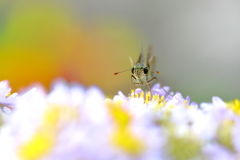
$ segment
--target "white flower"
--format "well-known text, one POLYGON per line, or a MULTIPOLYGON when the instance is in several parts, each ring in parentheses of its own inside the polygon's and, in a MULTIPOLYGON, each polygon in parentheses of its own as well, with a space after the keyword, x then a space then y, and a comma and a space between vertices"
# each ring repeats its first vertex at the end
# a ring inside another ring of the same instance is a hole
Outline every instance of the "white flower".
MULTIPOLYGON (((0 150, 5 152, 0 153, 0 159, 18 160, 22 159, 30 160, 34 159, 45 160, 74 160, 78 159, 97 160, 130 160, 134 159, 143 160, 149 159, 153 160, 192 159, 216 159, 218 151, 221 151, 221 156, 217 157, 224 159, 228 158, 233 159, 238 157, 240 153, 239 137, 240 125, 240 120, 237 109, 239 104, 238 102, 227 104, 217 97, 213 97, 213 103, 202 103, 199 108, 196 102, 190 102, 190 96, 184 98, 180 92, 168 94, 163 90, 169 91, 169 87, 160 88, 160 85, 155 85, 151 92, 144 93, 141 89, 137 89, 127 97, 120 92, 112 99, 106 98, 99 88, 94 86, 87 89, 78 83, 70 84, 58 78, 53 84, 50 93, 47 93, 42 86, 36 86, 28 91, 17 96, 14 102, 14 108, 11 114, 1 113, 3 122, 0 128, 0 150)), ((6 81, 0 83, 0 95, 8 100, 10 91, 6 81)))
POLYGON ((5 112, 9 113, 12 110, 10 109, 14 109, 15 105, 15 104, 17 93, 15 93, 11 94, 11 87, 10 89, 8 81, 4 80, 6 81, 1 81, 0 84, 0 108, 5 112))

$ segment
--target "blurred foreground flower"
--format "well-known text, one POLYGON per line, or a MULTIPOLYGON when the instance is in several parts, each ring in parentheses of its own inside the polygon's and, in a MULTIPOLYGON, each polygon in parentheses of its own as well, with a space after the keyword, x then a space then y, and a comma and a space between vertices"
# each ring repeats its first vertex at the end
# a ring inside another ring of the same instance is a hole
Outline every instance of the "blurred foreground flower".
MULTIPOLYGON (((37 86, 25 93, 21 93, 14 99, 9 99, 10 90, 6 81, 0 82, 0 103, 1 107, 7 106, 11 105, 12 113, 1 112, 2 122, 0 129, 0 159, 15 160, 21 159, 28 160, 35 160, 39 159, 46 160, 75 160, 79 159, 92 160, 110 160, 114 159, 121 160, 135 159, 142 160, 186 160, 190 159, 229 160, 236 160, 240 158, 240 118, 239 114, 240 106, 240 100, 235 100, 232 102, 226 103, 217 97, 213 97, 213 103, 203 103, 199 106, 194 102, 190 103, 190 97, 183 98, 180 93, 176 93, 172 96, 166 95, 165 91, 158 84, 154 85, 150 93, 145 93, 141 89, 137 89, 127 97, 120 92, 112 99, 106 99, 102 92, 96 86, 86 89, 79 84, 69 84, 62 80, 57 80, 53 85, 50 93, 46 93, 41 86, 37 86)), ((168 91, 170 87, 163 87, 168 91)))
POLYGON ((11 111, 8 109, 13 109, 13 108, 15 104, 17 93, 15 93, 11 94, 11 89, 8 84, 8 81, 1 81, 0 84, 0 107, 2 110, 3 111, 7 111, 5 110, 11 111))

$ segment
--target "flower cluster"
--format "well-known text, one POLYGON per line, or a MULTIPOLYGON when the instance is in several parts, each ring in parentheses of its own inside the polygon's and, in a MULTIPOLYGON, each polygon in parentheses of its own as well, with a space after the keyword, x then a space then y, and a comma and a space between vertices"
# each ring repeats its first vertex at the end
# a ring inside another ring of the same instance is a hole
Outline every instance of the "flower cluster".
POLYGON ((42 86, 36 86, 25 93, 15 94, 10 95, 10 89, 6 80, 0 83, 0 107, 2 108, 0 130, 0 159, 15 160, 75 160, 79 159, 92 160, 185 160, 236 160, 240 159, 240 101, 236 100, 226 103, 217 97, 213 97, 212 103, 203 103, 199 105, 194 102, 190 102, 190 96, 185 98, 179 93, 166 93, 171 89, 168 87, 161 88, 159 84, 154 85, 151 92, 145 92, 138 88, 127 97, 121 92, 112 99, 106 98, 99 88, 95 87, 85 88, 81 85, 76 83, 69 84, 62 80, 58 80, 53 83, 51 91, 47 93, 42 86))

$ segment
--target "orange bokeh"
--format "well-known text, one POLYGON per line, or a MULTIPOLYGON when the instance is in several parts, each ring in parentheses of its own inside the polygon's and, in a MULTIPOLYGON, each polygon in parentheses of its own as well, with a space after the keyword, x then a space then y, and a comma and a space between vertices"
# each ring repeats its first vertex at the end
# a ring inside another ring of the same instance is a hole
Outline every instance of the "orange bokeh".
POLYGON ((115 71, 123 70, 131 67, 128 58, 129 55, 136 57, 139 52, 139 39, 133 29, 120 20, 104 18, 89 22, 82 21, 80 18, 73 14, 60 3, 54 3, 37 1, 33 2, 27 1, 20 1, 17 5, 13 5, 10 11, 6 11, 7 19, 4 23, 4 28, 0 33, 2 33, 0 40, 0 57, 1 61, 0 66, 0 79, 5 79, 9 80, 12 87, 16 90, 33 82, 39 81, 48 87, 54 78, 63 77, 70 81, 78 81, 86 85, 90 85, 94 84, 98 85, 109 94, 114 93, 122 87, 128 87, 129 79, 129 74, 124 74, 121 76, 116 77, 112 75, 115 71))

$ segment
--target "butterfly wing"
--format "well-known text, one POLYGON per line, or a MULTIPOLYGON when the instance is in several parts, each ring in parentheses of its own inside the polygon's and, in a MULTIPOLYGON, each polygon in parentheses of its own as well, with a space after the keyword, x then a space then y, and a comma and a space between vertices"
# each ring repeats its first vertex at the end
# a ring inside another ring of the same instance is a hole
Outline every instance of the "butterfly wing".
POLYGON ((131 56, 129 57, 132 67, 134 67, 135 63, 131 56))
POLYGON ((153 76, 153 72, 152 72, 155 68, 155 63, 156 59, 155 55, 152 54, 152 46, 149 46, 147 54, 147 65, 149 69, 148 75, 151 77, 153 76))
POLYGON ((143 52, 143 49, 142 49, 139 57, 136 63, 145 64, 143 52))

